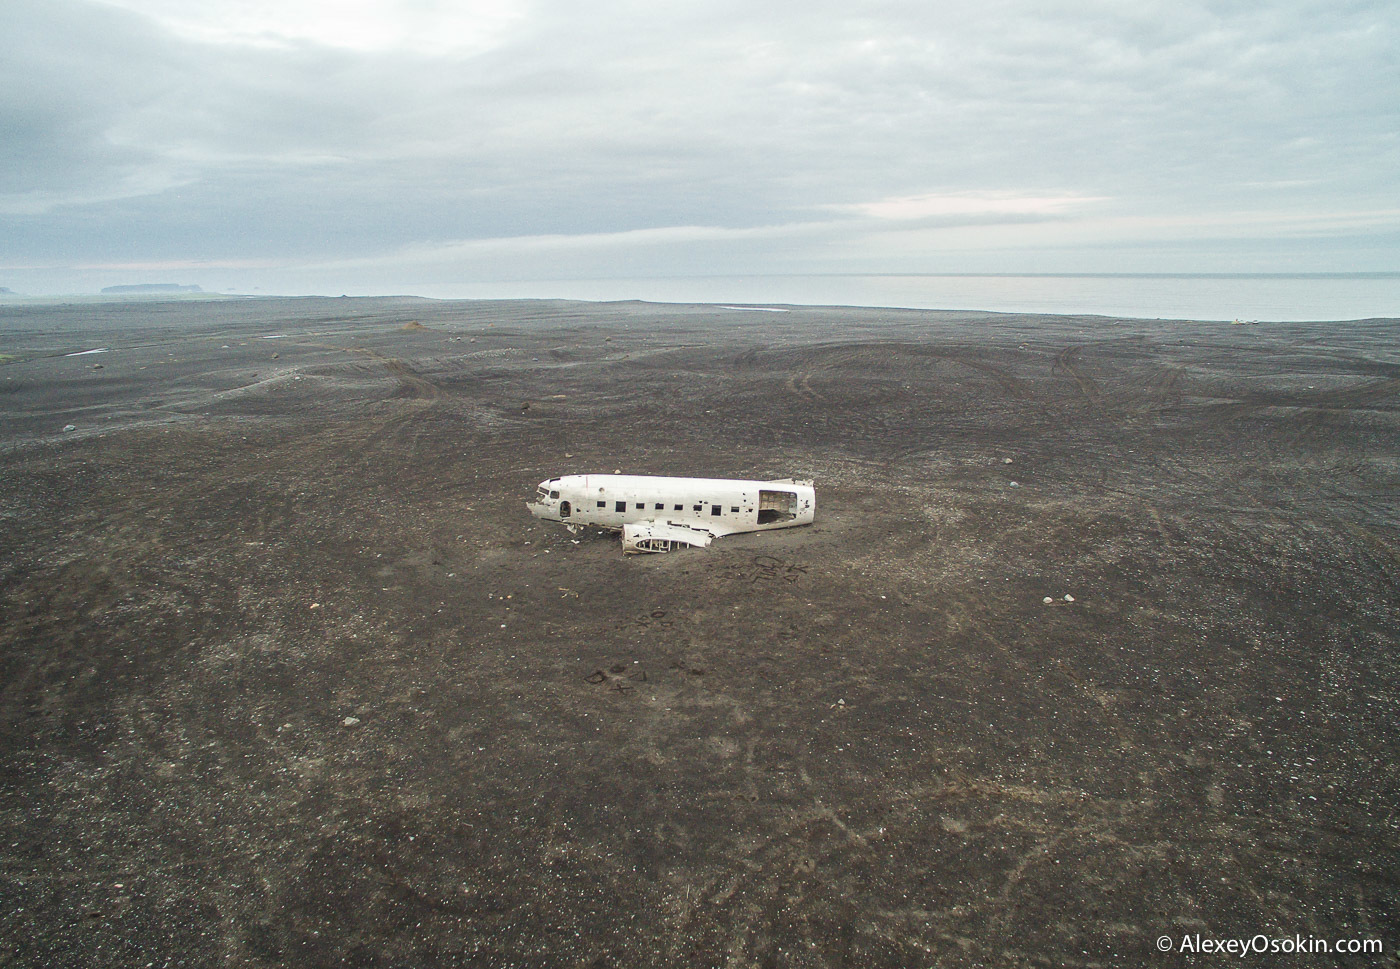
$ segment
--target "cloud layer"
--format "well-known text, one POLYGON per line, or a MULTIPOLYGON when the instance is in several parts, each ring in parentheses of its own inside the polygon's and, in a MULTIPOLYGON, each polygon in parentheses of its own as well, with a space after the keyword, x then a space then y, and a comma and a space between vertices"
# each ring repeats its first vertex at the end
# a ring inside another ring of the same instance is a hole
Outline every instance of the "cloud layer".
POLYGON ((465 279, 736 272, 1248 270, 1395 270, 1400 188, 1400 32, 1392 3, 1036 3, 1026 0, 927 6, 904 3, 644 4, 603 0, 594 4, 354 0, 330 17, 305 0, 211 0, 194 8, 174 0, 9 0, 0 10, 7 51, 0 65, 0 278, 111 281, 116 266, 199 266, 228 286, 356 291, 356 279, 399 290, 465 279))

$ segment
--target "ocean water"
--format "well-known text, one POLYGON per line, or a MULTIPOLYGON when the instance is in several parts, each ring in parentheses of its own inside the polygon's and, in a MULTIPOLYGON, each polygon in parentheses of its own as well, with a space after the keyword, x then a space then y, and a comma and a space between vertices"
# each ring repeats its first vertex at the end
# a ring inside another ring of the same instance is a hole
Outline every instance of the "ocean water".
POLYGON ((1297 321, 1400 317, 1400 273, 1360 274, 1234 275, 1219 274, 1077 275, 769 275, 537 281, 456 285, 418 294, 443 298, 551 298, 757 304, 844 305, 1066 314, 1088 314, 1155 319, 1297 321))

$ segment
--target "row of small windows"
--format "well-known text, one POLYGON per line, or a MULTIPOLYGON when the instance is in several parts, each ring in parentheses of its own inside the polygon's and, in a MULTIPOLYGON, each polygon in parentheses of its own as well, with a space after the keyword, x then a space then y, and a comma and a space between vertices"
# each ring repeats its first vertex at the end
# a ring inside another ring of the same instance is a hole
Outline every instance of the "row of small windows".
MULTIPOLYGON (((615 513, 625 513, 627 509, 627 501, 615 501, 615 513)), ((711 515, 716 516, 721 515, 723 510, 722 506, 716 504, 711 506, 711 515)), ((634 502, 634 511, 646 511, 646 502, 634 502)), ((606 509, 607 502, 599 499, 596 504, 598 509, 606 509)), ((704 504, 697 504, 693 506, 693 512, 702 513, 704 504)), ((656 502, 653 510, 665 510, 665 503, 656 502)), ((684 506, 680 504, 673 505, 673 510, 678 512, 683 511, 684 506)), ((740 513, 740 506, 730 506, 731 513, 740 513)))

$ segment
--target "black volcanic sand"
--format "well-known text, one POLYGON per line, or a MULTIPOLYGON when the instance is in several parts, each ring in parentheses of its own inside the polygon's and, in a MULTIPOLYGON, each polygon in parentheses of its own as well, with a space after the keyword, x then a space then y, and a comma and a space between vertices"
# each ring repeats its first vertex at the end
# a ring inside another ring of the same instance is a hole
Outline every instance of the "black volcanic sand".
POLYGON ((1400 655, 1400 322, 1232 324, 821 308, 778 313, 645 304, 312 299, 0 306, 0 669, 4 756, 0 784, 0 964, 59 966, 842 966, 1241 965, 1241 959, 1158 954, 1158 936, 1380 938, 1383 957, 1251 956, 1254 965, 1393 965, 1400 938, 1400 655), (615 535, 570 533, 530 518, 523 504, 543 477, 610 470, 681 475, 815 478, 818 524, 659 556, 623 557, 615 535))

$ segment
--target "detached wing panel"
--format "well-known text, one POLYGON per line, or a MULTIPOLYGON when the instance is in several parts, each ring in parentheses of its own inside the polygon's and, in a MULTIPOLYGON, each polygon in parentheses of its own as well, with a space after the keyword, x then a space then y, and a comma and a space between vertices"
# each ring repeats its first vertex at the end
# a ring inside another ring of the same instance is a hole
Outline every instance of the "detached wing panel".
POLYGON ((650 521, 623 524, 622 539, 624 553, 664 552, 678 544, 700 547, 707 547, 716 536, 709 531, 666 522, 650 521))

